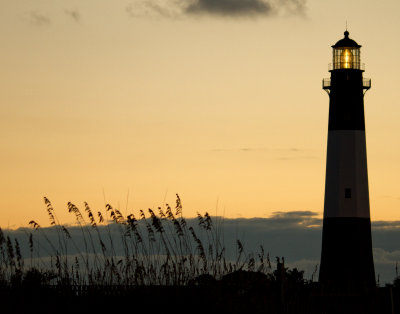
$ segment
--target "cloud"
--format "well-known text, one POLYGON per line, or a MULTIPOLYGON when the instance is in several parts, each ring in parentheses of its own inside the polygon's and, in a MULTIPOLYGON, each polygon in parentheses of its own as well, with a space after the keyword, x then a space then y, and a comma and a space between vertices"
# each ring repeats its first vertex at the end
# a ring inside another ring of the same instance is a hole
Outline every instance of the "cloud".
POLYGON ((244 147, 240 148, 231 148, 233 149, 225 148, 220 148, 212 149, 209 151, 214 152, 250 152, 265 151, 268 149, 264 148, 255 148, 247 147, 244 147))
POLYGON ((288 157, 278 157, 275 159, 283 161, 296 160, 303 159, 301 160, 310 159, 319 159, 321 158, 311 155, 306 155, 302 156, 288 157))
POLYGON ((305 16, 306 8, 307 10, 306 4, 306 0, 283 0, 279 1, 281 6, 284 10, 286 14, 291 15, 298 15, 305 16))
POLYGON ((302 152, 306 151, 301 149, 295 148, 286 148, 280 149, 278 148, 270 149, 263 147, 243 147, 239 148, 220 148, 212 149, 209 151, 216 152, 248 152, 267 151, 285 153, 294 153, 302 152))
POLYGON ((377 262, 384 263, 388 263, 392 264, 400 261, 400 250, 387 251, 381 248, 374 248, 374 260, 377 262))
POLYGON ((167 17, 194 16, 209 16, 232 17, 232 18, 243 17, 270 16, 282 13, 285 15, 305 15, 306 6, 304 0, 142 0, 131 4, 125 9, 131 17, 155 15, 167 17))
POLYGON ((38 26, 46 26, 51 24, 51 21, 49 17, 45 15, 35 12, 30 12, 29 18, 31 23, 32 24, 38 26))
POLYGON ((283 161, 304 160, 317 159, 321 159, 321 156, 315 155, 313 151, 304 149, 294 148, 273 148, 269 149, 264 147, 244 147, 240 148, 216 148, 208 150, 215 153, 236 153, 240 152, 245 153, 266 153, 270 154, 271 158, 276 160, 283 161))
POLYGON ((206 14, 228 16, 239 16, 262 15, 266 15, 270 14, 274 10, 270 3, 264 0, 194 0, 185 8, 185 12, 189 14, 206 14))
POLYGON ((373 228, 378 229, 399 229, 400 227, 400 221, 373 221, 372 224, 373 228))
POLYGON ((137 1, 128 5, 126 9, 127 14, 131 17, 154 16, 160 16, 172 18, 172 17, 177 18, 183 14, 182 4, 180 2, 173 0, 143 0, 141 1, 137 1))
POLYGON ((66 15, 73 19, 73 21, 77 22, 78 23, 80 22, 81 18, 80 12, 77 10, 66 10, 64 11, 66 15))
POLYGON ((266 222, 269 226, 269 228, 273 228, 272 227, 281 229, 286 228, 294 229, 303 228, 318 228, 322 227, 322 219, 317 217, 318 213, 311 211, 293 211, 287 212, 277 211, 272 214, 270 218, 266 218, 266 222))

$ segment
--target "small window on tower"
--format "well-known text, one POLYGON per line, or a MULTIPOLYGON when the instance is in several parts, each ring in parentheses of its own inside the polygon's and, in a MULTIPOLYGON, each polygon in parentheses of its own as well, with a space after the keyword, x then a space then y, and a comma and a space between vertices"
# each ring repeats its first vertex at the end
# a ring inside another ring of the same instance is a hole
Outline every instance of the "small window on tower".
POLYGON ((351 188, 345 188, 345 198, 351 198, 351 188))

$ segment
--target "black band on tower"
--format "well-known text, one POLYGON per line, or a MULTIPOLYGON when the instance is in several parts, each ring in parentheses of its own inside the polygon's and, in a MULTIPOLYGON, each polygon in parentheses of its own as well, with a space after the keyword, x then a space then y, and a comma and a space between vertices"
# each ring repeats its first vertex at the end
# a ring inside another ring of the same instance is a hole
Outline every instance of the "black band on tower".
POLYGON ((328 130, 365 130, 363 97, 363 86, 362 71, 360 70, 348 69, 350 70, 342 69, 340 70, 332 70, 331 75, 330 102, 329 113, 329 121, 328 130))
POLYGON ((375 286, 375 277, 372 252, 371 225, 369 218, 344 218, 325 218, 323 222, 323 243, 321 257, 321 264, 319 281, 334 288, 341 288, 342 292, 349 291, 354 291, 375 286))

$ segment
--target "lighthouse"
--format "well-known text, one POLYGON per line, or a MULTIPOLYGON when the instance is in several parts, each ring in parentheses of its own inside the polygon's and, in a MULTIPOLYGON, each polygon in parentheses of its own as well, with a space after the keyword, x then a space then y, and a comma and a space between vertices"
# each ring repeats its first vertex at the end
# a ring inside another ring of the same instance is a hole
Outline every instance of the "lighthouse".
POLYGON ((329 66, 330 78, 323 79, 322 86, 329 96, 329 116, 324 209, 321 260, 320 265, 319 282, 327 287, 338 288, 344 292, 368 290, 375 286, 375 277, 372 248, 367 162, 364 108, 364 94, 371 86, 371 80, 363 77, 364 67, 360 59, 360 45, 355 41, 349 38, 349 33, 346 29, 343 37, 333 47, 333 60, 329 66))

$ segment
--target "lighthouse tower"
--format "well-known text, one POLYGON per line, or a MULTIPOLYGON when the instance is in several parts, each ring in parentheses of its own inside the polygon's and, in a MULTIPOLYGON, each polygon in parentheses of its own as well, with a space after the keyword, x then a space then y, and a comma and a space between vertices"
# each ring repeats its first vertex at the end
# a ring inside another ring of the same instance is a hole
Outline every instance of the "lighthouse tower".
POLYGON ((329 106, 329 117, 325 193, 321 258, 319 280, 325 286, 340 288, 344 292, 365 290, 375 286, 375 277, 372 250, 366 148, 364 109, 364 94, 371 86, 371 80, 363 78, 364 66, 360 61, 360 46, 353 40, 349 38, 349 33, 346 29, 343 38, 333 45, 333 63, 329 65, 330 79, 323 79, 323 89, 328 92, 330 101, 329 106))

